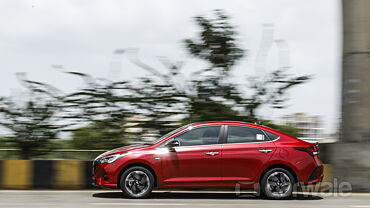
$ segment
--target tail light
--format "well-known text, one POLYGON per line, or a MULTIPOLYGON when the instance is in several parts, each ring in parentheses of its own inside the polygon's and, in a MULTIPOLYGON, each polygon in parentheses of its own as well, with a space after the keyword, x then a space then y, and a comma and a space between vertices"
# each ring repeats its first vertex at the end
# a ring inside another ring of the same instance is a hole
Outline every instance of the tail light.
POLYGON ((296 150, 302 151, 306 152, 312 156, 317 155, 319 155, 319 148, 318 143, 315 143, 313 146, 309 147, 295 147, 296 150))

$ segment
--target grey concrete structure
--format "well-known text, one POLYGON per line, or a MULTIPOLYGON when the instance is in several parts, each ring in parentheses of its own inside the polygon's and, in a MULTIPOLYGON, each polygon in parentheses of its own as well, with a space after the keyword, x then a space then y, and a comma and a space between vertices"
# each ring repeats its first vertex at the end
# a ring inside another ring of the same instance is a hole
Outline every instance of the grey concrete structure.
POLYGON ((336 178, 341 181, 347 181, 351 183, 355 191, 370 191, 370 100, 370 0, 343 0, 343 55, 342 78, 342 122, 339 143, 334 145, 332 149, 332 161, 334 165, 333 173, 336 178))
POLYGON ((342 132, 340 140, 343 142, 370 142, 370 0, 343 0, 343 59, 342 82, 342 132))

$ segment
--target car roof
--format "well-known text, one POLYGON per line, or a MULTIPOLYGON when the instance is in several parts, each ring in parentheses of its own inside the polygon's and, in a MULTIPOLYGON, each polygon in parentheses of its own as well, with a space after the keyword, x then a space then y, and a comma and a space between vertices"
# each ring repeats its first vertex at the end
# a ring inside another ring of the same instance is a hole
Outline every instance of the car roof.
POLYGON ((236 125, 252 127, 262 129, 260 130, 265 130, 275 134, 282 134, 291 137, 293 136, 284 133, 278 130, 271 128, 270 127, 254 123, 255 124, 251 123, 238 121, 206 121, 204 122, 194 123, 187 125, 190 126, 195 127, 205 125, 236 125))
POLYGON ((192 126, 194 127, 204 125, 240 125, 254 127, 258 127, 258 128, 262 127, 269 128, 267 127, 262 125, 249 123, 245 122, 237 121, 204 121, 206 122, 203 122, 193 123, 188 126, 192 126))
POLYGON ((263 125, 237 121, 205 121, 207 122, 202 122, 189 124, 189 126, 196 127, 196 126, 209 125, 236 125, 252 127, 267 131, 269 131, 269 132, 277 135, 280 136, 284 135, 285 137, 290 138, 301 141, 303 142, 303 141, 296 138, 297 137, 292 136, 280 131, 263 125))

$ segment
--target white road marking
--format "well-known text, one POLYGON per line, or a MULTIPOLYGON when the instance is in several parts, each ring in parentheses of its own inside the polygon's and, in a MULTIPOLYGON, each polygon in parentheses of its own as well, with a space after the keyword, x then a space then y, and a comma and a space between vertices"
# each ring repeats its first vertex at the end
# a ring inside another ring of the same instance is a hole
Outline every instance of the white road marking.
POLYGON ((119 205, 121 206, 126 205, 131 206, 129 205, 134 206, 183 206, 186 204, 175 204, 171 203, 173 204, 167 203, 88 203, 91 205, 119 205))
POLYGON ((18 206, 25 207, 30 205, 37 206, 48 206, 48 207, 52 206, 56 206, 59 204, 53 203, 32 203, 34 202, 28 203, 21 203, 13 202, 15 203, 11 202, 13 203, 1 203, 1 205, 6 206, 18 206))
POLYGON ((361 208, 370 208, 370 205, 350 205, 350 207, 361 208))

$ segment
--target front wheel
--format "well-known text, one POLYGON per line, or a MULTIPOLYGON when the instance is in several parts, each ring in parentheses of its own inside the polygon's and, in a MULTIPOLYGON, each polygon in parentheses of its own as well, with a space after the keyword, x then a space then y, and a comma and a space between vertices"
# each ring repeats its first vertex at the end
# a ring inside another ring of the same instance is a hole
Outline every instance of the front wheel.
POLYGON ((144 167, 136 166, 137 167, 132 167, 126 170, 122 175, 120 179, 120 187, 125 196, 131 198, 144 198, 148 197, 151 193, 153 189, 154 185, 154 177, 152 173, 144 167))
POLYGON ((262 194, 268 198, 275 199, 285 199, 291 197, 292 195, 295 182, 293 175, 287 170, 283 168, 273 168, 265 173, 261 181, 261 188, 262 194))

